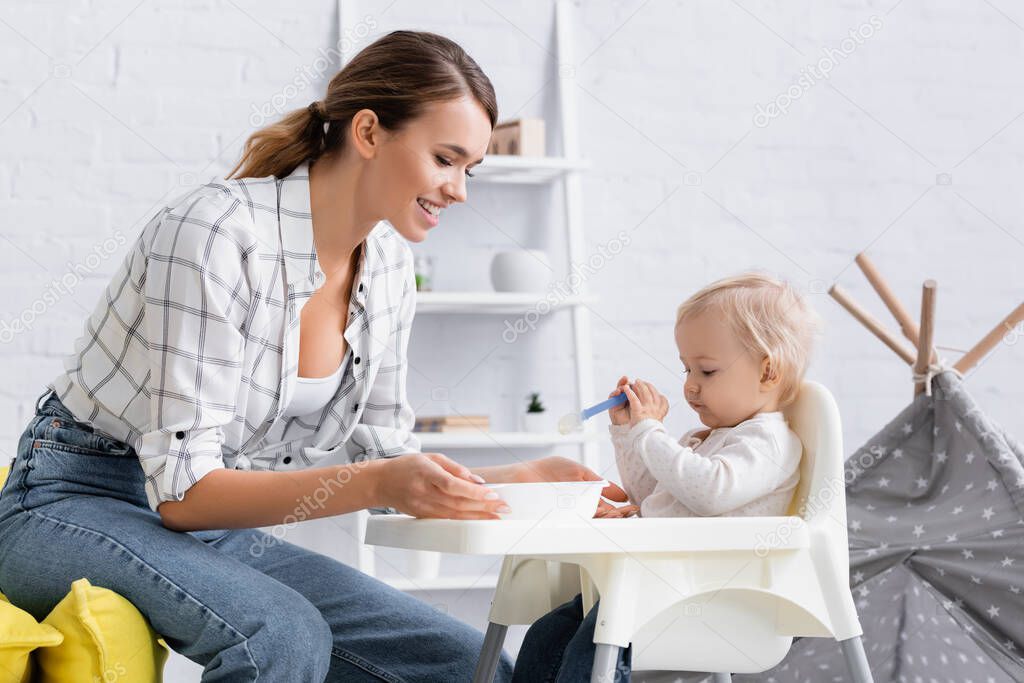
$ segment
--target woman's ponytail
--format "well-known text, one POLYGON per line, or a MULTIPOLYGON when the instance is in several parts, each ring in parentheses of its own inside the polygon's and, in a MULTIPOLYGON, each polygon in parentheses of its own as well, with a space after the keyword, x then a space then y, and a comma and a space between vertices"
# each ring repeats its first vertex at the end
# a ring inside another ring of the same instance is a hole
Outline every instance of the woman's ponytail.
POLYGON ((319 103, 313 103, 308 107, 290 112, 279 121, 263 128, 252 134, 246 142, 241 159, 227 177, 247 177, 286 176, 302 163, 317 159, 322 152, 324 136, 324 121, 318 111, 319 103))
POLYGON ((426 104, 471 96, 485 109, 493 127, 497 120, 496 96, 489 80, 474 60, 456 43, 440 35, 424 32, 394 31, 363 49, 330 81, 324 100, 290 112, 279 121, 255 132, 247 140, 240 160, 227 178, 287 176, 303 163, 311 162, 341 149, 345 141, 345 132, 354 115, 362 109, 373 110, 384 129, 394 131, 419 114, 426 104))

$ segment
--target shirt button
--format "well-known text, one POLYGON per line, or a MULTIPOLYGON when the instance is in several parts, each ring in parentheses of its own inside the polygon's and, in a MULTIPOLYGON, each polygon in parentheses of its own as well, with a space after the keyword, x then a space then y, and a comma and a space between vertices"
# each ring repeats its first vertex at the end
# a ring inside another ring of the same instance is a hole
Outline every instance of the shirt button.
POLYGON ((359 403, 355 403, 353 406, 352 411, 354 413, 356 413, 358 410, 360 404, 359 403))
POLYGON ((180 440, 184 439, 185 433, 184 431, 178 431, 175 433, 175 437, 180 440))
POLYGON ((354 362, 356 365, 360 364, 361 360, 358 356, 354 358, 354 362))
POLYGON ((314 282, 318 283, 322 281, 323 279, 323 274, 320 272, 315 272, 313 278, 314 276, 314 282))
POLYGON ((364 290, 364 286, 361 282, 358 287, 358 291, 361 292, 365 291, 364 290))
POLYGON ((289 456, 285 456, 282 461, 284 464, 288 464, 291 462, 292 458, 289 456))

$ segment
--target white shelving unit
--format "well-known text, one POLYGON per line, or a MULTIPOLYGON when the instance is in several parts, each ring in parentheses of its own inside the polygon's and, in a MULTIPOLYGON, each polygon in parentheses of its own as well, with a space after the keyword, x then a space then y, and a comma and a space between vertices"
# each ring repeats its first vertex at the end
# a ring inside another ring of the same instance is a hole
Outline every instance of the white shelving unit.
POLYGON ((477 180, 487 182, 521 184, 543 184, 559 179, 570 173, 584 170, 588 166, 585 162, 563 157, 531 157, 492 155, 485 158, 484 162, 473 169, 477 180))
POLYGON ((543 300, 547 309, 562 309, 592 303, 594 298, 577 295, 560 298, 552 302, 544 301, 544 293, 459 292, 418 292, 416 315, 433 314, 487 314, 508 315, 523 314, 531 310, 538 309, 543 300))
MULTIPOLYGON (((574 7, 570 0, 556 0, 556 47, 559 114, 558 129, 562 144, 562 156, 538 158, 490 155, 474 171, 475 183, 542 185, 559 184, 564 195, 564 215, 559 225, 564 231, 569 266, 586 260, 581 173, 589 166, 578 154, 576 93, 571 76, 575 62, 573 41, 574 7)), ((568 296, 551 297, 557 301, 545 301, 545 293, 449 292, 420 292, 417 301, 417 315, 484 315, 524 313, 543 308, 545 314, 571 314, 576 394, 579 405, 593 397, 589 304, 595 300, 585 292, 585 282, 568 296)), ((592 429, 573 435, 502 432, 420 433, 423 450, 447 451, 513 448, 542 448, 562 445, 578 448, 580 462, 593 469, 597 467, 597 440, 592 429)), ((382 579, 398 589, 412 591, 494 589, 496 576, 455 576, 425 578, 382 579)), ((337 0, 341 36, 349 35, 352 28, 347 23, 357 17, 356 0, 337 0)), ((373 576, 375 567, 373 548, 363 545, 358 551, 358 568, 373 576)), ((359 538, 364 538, 367 513, 359 514, 359 538)))
POLYGON ((555 433, 501 432, 482 432, 450 433, 418 433, 423 450, 442 451, 446 449, 529 448, 540 448, 563 445, 581 445, 597 436, 591 432, 567 435, 555 433))

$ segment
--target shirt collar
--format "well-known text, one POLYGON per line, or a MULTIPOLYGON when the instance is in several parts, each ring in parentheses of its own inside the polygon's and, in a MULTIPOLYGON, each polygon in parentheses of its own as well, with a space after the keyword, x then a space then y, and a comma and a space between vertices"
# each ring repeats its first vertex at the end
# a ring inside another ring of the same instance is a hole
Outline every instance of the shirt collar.
POLYGON ((362 306, 364 305, 371 285, 372 265, 375 258, 379 256, 375 235, 377 231, 376 226, 363 242, 360 254, 356 278, 353 283, 352 298, 362 306))
MULTIPOLYGON (((308 163, 302 163, 288 176, 278 179, 278 213, 280 236, 284 258, 284 281, 288 289, 314 290, 323 283, 325 275, 317 257, 313 234, 308 163)), ((353 284, 353 299, 364 305, 370 285, 374 259, 378 256, 375 241, 379 223, 363 242, 357 269, 357 278, 353 284)))
POLYGON ((294 288, 309 289, 314 288, 322 282, 324 274, 317 259, 313 238, 308 167, 305 163, 299 166, 289 175, 277 180, 278 217, 280 236, 284 259, 284 281, 289 290, 294 288))
POLYGON ((722 427, 711 429, 708 434, 715 432, 726 430, 732 430, 741 425, 756 421, 773 422, 787 422, 785 415, 783 411, 772 411, 770 412, 763 412, 757 413, 745 420, 731 427, 722 427))
POLYGON ((738 424, 731 428, 719 428, 722 429, 734 429, 741 425, 756 422, 766 422, 770 423, 775 422, 780 422, 785 423, 786 419, 784 413, 781 411, 772 411, 770 412, 763 412, 757 413, 746 420, 738 424))

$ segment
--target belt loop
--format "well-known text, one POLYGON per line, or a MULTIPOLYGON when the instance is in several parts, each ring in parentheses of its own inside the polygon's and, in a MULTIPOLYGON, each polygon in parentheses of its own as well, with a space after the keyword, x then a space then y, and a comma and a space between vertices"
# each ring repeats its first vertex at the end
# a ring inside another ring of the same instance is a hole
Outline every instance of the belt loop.
POLYGON ((55 391, 52 387, 48 385, 46 389, 40 397, 36 399, 35 406, 36 414, 38 414, 41 410, 40 402, 45 398, 48 398, 49 395, 55 391))

